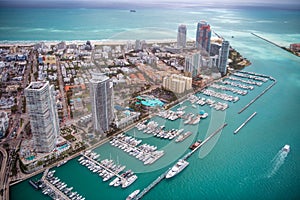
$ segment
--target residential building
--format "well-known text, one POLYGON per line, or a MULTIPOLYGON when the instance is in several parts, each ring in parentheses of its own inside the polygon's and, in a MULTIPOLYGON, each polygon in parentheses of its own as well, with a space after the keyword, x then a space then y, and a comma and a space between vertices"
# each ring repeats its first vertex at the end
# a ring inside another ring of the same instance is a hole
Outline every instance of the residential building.
POLYGON ((90 90, 92 109, 92 118, 94 129, 94 131, 98 134, 103 134, 109 130, 114 118, 113 86, 113 82, 108 77, 103 74, 99 73, 93 73, 89 84, 90 86, 90 90))
POLYGON ((181 25, 178 27, 177 42, 177 47, 182 48, 186 47, 186 38, 187 30, 186 25, 181 25))
POLYGON ((192 89, 192 78, 181 75, 176 74, 172 74, 171 76, 164 77, 163 82, 163 86, 164 88, 169 90, 175 93, 182 93, 188 90, 192 89))
POLYGON ((0 113, 0 138, 4 137, 9 124, 9 118, 6 112, 2 111, 0 113))
POLYGON ((228 41, 223 41, 222 44, 222 46, 220 50, 219 55, 218 68, 222 76, 226 75, 227 71, 227 64, 229 53, 229 51, 230 45, 228 41))
POLYGON ((211 33, 210 25, 207 22, 202 20, 198 23, 196 33, 196 46, 198 49, 202 49, 206 51, 209 55, 210 51, 210 47, 211 33))
POLYGON ((189 72, 192 77, 194 77, 198 75, 199 73, 200 75, 201 60, 201 56, 199 52, 197 53, 193 53, 189 55, 188 54, 185 58, 184 69, 185 72, 189 72))
POLYGON ((59 121, 57 111, 56 103, 54 95, 54 86, 49 84, 48 80, 47 82, 31 82, 29 86, 25 90, 26 103, 28 110, 29 117, 31 126, 31 131, 32 131, 35 150, 42 153, 51 152, 56 146, 57 139, 59 135, 60 131, 59 126, 59 121))

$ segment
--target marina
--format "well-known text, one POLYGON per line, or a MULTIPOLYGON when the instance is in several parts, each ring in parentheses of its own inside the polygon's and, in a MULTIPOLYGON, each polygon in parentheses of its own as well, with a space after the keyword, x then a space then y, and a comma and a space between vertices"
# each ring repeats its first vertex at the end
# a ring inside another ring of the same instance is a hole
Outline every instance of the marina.
POLYGON ((85 200, 85 197, 84 197, 77 192, 76 191, 72 191, 74 187, 67 187, 67 184, 63 182, 57 177, 54 176, 55 170, 49 171, 49 169, 46 169, 40 181, 35 182, 31 180, 29 182, 35 189, 40 190, 41 190, 44 195, 47 195, 53 199, 68 200, 85 200))
POLYGON ((137 140, 133 138, 130 136, 126 136, 122 134, 121 134, 114 137, 113 138, 110 142, 111 145, 116 147, 119 148, 125 152, 141 161, 146 165, 150 165, 156 161, 164 155, 164 151, 162 150, 157 150, 157 147, 152 145, 144 144, 143 144, 139 146, 136 146, 142 142, 141 140, 137 140))
POLYGON ((234 132, 234 134, 237 134, 240 130, 241 129, 254 117, 257 113, 255 112, 247 118, 234 132))
MULTIPOLYGON (((133 45, 137 34, 147 41, 151 37, 155 39, 168 39, 170 35, 168 30, 172 30, 172 36, 176 42, 175 31, 179 22, 187 23, 189 37, 194 39, 190 30, 195 28, 193 24, 199 19, 206 18, 210 24, 216 28, 221 36, 230 41, 230 45, 242 55, 251 61, 252 65, 244 69, 269 75, 277 79, 277 84, 257 101, 239 116, 238 111, 262 91, 264 86, 262 82, 257 81, 261 86, 244 83, 256 87, 235 104, 219 101, 229 105, 225 112, 216 112, 226 115, 225 119, 230 126, 225 128, 215 147, 203 160, 198 157, 198 152, 187 160, 191 163, 180 175, 169 181, 163 181, 143 197, 144 200, 158 199, 162 200, 177 199, 217 199, 221 197, 225 200, 248 199, 299 199, 299 193, 299 129, 298 121, 299 102, 299 59, 251 35, 248 30, 259 34, 280 44, 299 43, 299 12, 294 9, 285 9, 283 4, 276 8, 262 9, 241 6, 237 9, 199 9, 191 6, 187 9, 146 9, 135 13, 136 20, 132 20, 132 16, 128 10, 108 9, 99 10, 95 9, 75 9, 71 11, 67 9, 19 9, 3 10, 3 16, 8 16, 6 21, 3 25, 4 42, 10 44, 15 40, 35 43, 40 38, 46 42, 67 40, 67 44, 76 43, 78 39, 84 44, 88 38, 92 43, 107 39, 117 44, 116 39, 132 40, 133 45), (291 145, 291 151, 276 173, 271 178, 266 178, 268 170, 273 171, 272 160, 276 154, 285 144, 291 145), (259 118, 250 121, 236 136, 232 133, 253 111, 257 111, 259 118), (31 27, 26 23, 19 23, 18 16, 32 20, 31 27), (155 29, 144 29, 145 25, 149 27, 155 27, 165 29, 159 31, 160 35, 155 35, 155 29), (46 22, 50 20, 59 24, 51 26, 46 22), (94 16, 90 19, 100 20, 85 20, 84 16, 94 16), (74 13, 71 17, 67 16, 68 11, 74 13)), ((136 189, 143 189, 159 176, 164 171, 147 170, 158 165, 168 169, 174 163, 168 160, 174 160, 167 150, 165 156, 153 165, 144 167, 142 162, 126 155, 120 157, 120 161, 127 166, 136 165, 140 170, 137 182, 127 189, 110 187, 98 177, 83 167, 74 159, 56 169, 56 176, 65 181, 88 199, 124 199, 136 189), (170 166, 163 165, 163 161, 169 162, 170 166)), ((26 180, 10 187, 10 200, 26 199, 35 200, 49 200, 49 197, 36 190, 26 180)), ((207 120, 201 120, 199 128, 199 140, 204 137, 211 121, 216 119, 216 113, 214 108, 207 104, 202 107, 198 104, 194 103, 199 108, 205 108, 210 116, 207 120)), ((124 153, 106 143, 94 149, 103 157, 108 158, 111 152, 113 158, 124 153)), ((137 136, 145 142, 162 148, 174 142, 155 138, 139 132, 137 136)), ((182 149, 186 149, 193 143, 188 141, 195 135, 191 135, 187 140, 177 144, 174 153, 182 149)), ((167 129, 177 128, 172 121, 168 120, 165 125, 167 129)), ((240 80, 253 82, 249 78, 240 80)), ((226 77, 225 80, 236 82, 226 77)), ((216 98, 208 98, 217 102, 216 98)), ((187 102, 188 108, 193 108, 187 102)), ((201 97, 207 97, 197 93, 201 97)))
POLYGON ((274 79, 273 78, 274 82, 264 90, 261 92, 263 93, 261 93, 253 99, 240 110, 239 109, 238 114, 242 113, 244 110, 245 110, 257 100, 261 97, 270 89, 275 85, 277 81, 274 79))
POLYGON ((131 171, 133 170, 128 170, 120 175, 119 173, 123 171, 126 167, 119 164, 116 164, 111 160, 106 159, 99 161, 94 160, 98 158, 97 156, 95 159, 95 154, 96 156, 100 154, 98 154, 91 152, 87 152, 82 155, 84 156, 78 159, 78 161, 83 165, 85 166, 91 171, 98 174, 102 177, 104 182, 105 182, 116 176, 116 178, 112 181, 111 181, 109 185, 111 186, 115 186, 116 187, 121 185, 123 189, 131 185, 138 177, 131 171))
MULTIPOLYGON (((140 199, 152 189, 164 179, 165 179, 167 175, 172 168, 169 168, 168 170, 163 173, 149 185, 140 193, 133 199, 137 200, 140 199)), ((206 143, 218 133, 225 127, 227 126, 227 123, 225 123, 222 125, 215 131, 202 142, 190 152, 188 153, 180 159, 177 162, 181 160, 186 162, 186 160, 202 146, 206 143)), ((189 164, 184 164, 186 165, 184 168, 189 164)), ((181 170, 177 172, 179 173, 181 170)), ((176 175, 175 173, 173 176, 176 175)))

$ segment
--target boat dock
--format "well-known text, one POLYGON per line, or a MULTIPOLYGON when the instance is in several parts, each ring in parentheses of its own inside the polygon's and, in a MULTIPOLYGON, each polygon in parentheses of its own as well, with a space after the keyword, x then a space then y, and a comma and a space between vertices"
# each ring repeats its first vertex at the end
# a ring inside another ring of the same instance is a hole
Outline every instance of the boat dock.
MULTIPOLYGON (((167 170, 156 179, 149 185, 140 193, 133 199, 136 200, 140 199, 153 188, 164 179, 166 175, 170 169, 170 168, 167 170)), ((214 132, 208 137, 197 147, 192 151, 186 154, 182 159, 186 160, 187 159, 194 153, 202 146, 218 133, 226 126, 227 126, 227 123, 225 123, 222 125, 214 132)))
POLYGON ((49 171, 49 168, 47 168, 44 172, 42 178, 40 179, 44 182, 43 183, 47 184, 45 185, 50 188, 54 191, 55 195, 58 199, 65 200, 72 200, 61 191, 49 182, 46 178, 47 175, 49 171))
POLYGON ((147 193, 159 183, 163 180, 170 169, 170 167, 167 171, 162 174, 149 185, 133 199, 136 200, 140 199, 147 193))
POLYGON ((206 143, 213 137, 218 133, 226 126, 227 126, 227 123, 225 123, 222 125, 208 137, 202 142, 201 143, 200 145, 195 148, 195 149, 188 153, 182 158, 181 159, 185 160, 187 159, 195 152, 206 143))
POLYGON ((113 171, 100 163, 94 160, 88 156, 84 154, 82 154, 84 157, 92 162, 96 165, 101 166, 99 167, 103 168, 110 173, 112 173, 116 176, 122 180, 122 182, 126 181, 126 179, 118 174, 117 172, 113 171))
POLYGON ((257 112, 255 112, 245 120, 234 132, 234 134, 237 134, 240 130, 242 128, 257 114, 257 112))
POLYGON ((253 99, 237 113, 239 114, 243 112, 245 110, 251 105, 258 99, 262 96, 270 89, 276 84, 276 80, 269 86, 261 93, 253 99))

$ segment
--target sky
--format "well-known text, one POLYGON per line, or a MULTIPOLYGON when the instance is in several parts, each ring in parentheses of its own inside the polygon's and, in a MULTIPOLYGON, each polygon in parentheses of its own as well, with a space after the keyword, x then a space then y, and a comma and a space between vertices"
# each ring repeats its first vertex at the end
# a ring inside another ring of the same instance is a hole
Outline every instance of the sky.
POLYGON ((243 6, 247 5, 256 6, 275 6, 294 7, 290 5, 296 5, 296 8, 300 8, 300 0, 0 0, 0 7, 81 7, 85 8, 106 7, 154 7, 172 6, 176 7, 214 6, 220 7, 225 6, 236 6, 238 5, 243 6))

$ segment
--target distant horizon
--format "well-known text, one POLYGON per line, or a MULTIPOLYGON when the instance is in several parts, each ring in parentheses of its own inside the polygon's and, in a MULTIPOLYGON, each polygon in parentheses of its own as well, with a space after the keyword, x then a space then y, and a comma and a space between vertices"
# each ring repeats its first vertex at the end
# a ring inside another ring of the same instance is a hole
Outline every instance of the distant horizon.
POLYGON ((206 1, 199 3, 195 3, 188 0, 183 0, 179 1, 173 0, 162 1, 154 0, 150 1, 138 2, 130 0, 115 0, 103 2, 102 1, 88 0, 83 1, 75 0, 65 0, 61 1, 57 0, 43 0, 45 1, 37 0, 22 1, 18 0, 0 0, 0 8, 77 8, 96 9, 100 8, 123 9, 132 9, 155 8, 166 8, 170 9, 183 8, 240 8, 250 7, 257 8, 272 8, 300 10, 300 3, 294 0, 290 0, 287 2, 275 2, 272 0, 267 1, 269 2, 257 2, 253 1, 239 2, 235 0, 227 0, 220 2, 217 0, 210 1, 206 1))

